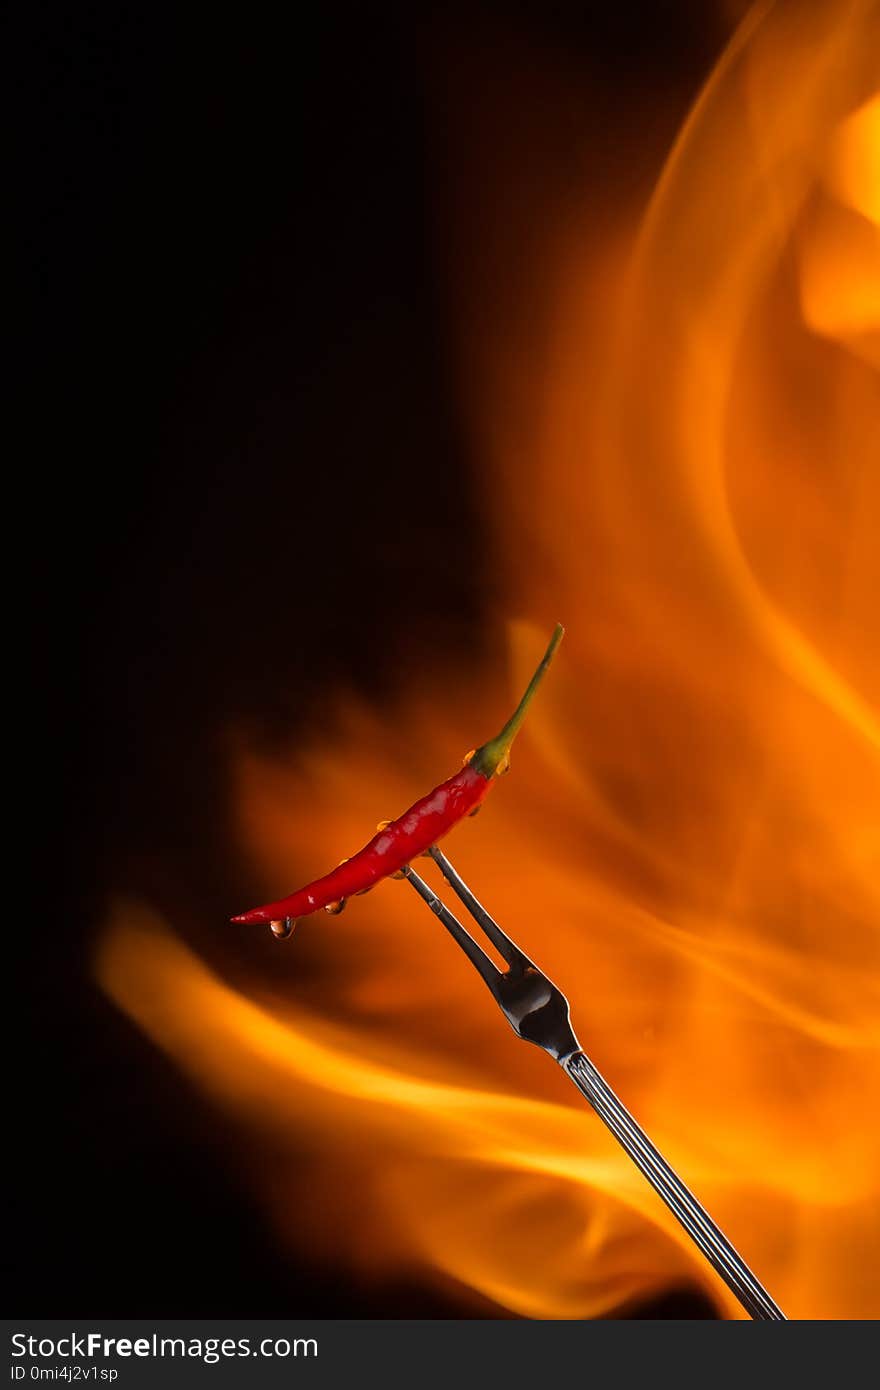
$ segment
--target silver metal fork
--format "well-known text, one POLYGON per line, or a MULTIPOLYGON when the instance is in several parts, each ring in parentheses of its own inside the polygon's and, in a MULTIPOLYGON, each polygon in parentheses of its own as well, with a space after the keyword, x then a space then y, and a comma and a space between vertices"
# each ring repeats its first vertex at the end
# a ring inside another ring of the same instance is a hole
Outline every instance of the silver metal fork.
POLYGON ((561 1067, 589 1102, 753 1320, 787 1320, 784 1314, 703 1207, 676 1174, 582 1050, 570 1023, 568 1000, 507 935, 476 898, 444 854, 436 846, 426 853, 439 866, 444 878, 507 965, 507 970, 500 970, 452 912, 410 865, 402 871, 406 879, 447 929, 479 973, 516 1035, 546 1051, 561 1067))

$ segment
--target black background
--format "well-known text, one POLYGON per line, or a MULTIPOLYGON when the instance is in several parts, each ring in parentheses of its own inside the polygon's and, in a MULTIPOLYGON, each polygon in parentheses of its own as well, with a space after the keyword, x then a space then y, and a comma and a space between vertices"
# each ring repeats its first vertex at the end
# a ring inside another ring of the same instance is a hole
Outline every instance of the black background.
MULTIPOLYGON (((244 10, 226 17, 214 7, 193 24, 149 6, 21 6, 12 45, 26 230, 21 263, 33 306, 15 354, 25 370, 26 442, 14 467, 27 496, 6 518, 30 557, 14 588, 29 664, 37 673, 27 781, 38 797, 25 825, 38 859, 15 919, 28 959, 19 996, 26 1018, 12 1040, 13 1077, 22 1084, 9 1139, 20 1169, 13 1185, 12 1312, 34 1316, 455 1316, 504 1312, 432 1290, 360 1287, 282 1249, 237 1166, 216 1115, 89 983, 87 951, 108 891, 123 887, 173 911, 175 923, 227 917, 244 883, 225 821, 223 732, 233 721, 267 743, 296 737, 320 720, 322 691, 342 685, 378 702, 426 653, 472 646, 498 601, 482 547, 472 458, 451 383, 450 313, 432 249, 444 191, 427 142, 423 69, 433 16, 424 6, 323 7, 269 30, 244 10)), ((523 5, 443 7, 445 34, 515 35, 582 65, 597 168, 641 149, 644 168, 655 168, 672 131, 627 132, 629 95, 658 89, 682 116, 728 33, 732 16, 701 4, 523 5)), ((712 1316, 697 1294, 683 1291, 637 1312, 645 1316, 712 1316)))

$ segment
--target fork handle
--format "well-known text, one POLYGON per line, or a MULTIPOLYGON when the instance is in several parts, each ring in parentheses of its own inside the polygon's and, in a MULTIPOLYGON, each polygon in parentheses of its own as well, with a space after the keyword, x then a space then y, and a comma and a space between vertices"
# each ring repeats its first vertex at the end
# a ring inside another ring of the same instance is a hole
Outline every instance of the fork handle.
POLYGON ((560 1063, 565 1071, 734 1294, 753 1320, 788 1320, 706 1211, 659 1152, 586 1055, 578 1051, 560 1063))

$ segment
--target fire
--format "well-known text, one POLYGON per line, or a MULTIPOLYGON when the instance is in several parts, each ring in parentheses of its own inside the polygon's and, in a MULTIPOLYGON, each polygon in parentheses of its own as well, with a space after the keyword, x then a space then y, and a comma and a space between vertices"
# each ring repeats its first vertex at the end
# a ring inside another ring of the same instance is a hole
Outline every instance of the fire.
MULTIPOLYGON (((509 510, 485 509, 510 614, 510 672, 447 671, 378 713, 341 698, 335 734, 283 765, 246 750, 237 761, 240 842, 253 867, 256 902, 324 870, 457 765, 466 750, 496 727, 559 616, 569 635, 515 752, 513 775, 448 845, 458 868, 567 994, 587 1050, 793 1318, 878 1317, 880 1293, 866 1274, 880 1249, 880 955, 880 807, 877 637, 880 368, 880 101, 868 66, 880 47, 877 6, 836 1, 758 7, 738 31, 683 127, 634 240, 622 230, 614 246, 553 237, 556 272, 540 343, 510 314, 494 336, 461 287, 466 406, 486 468, 487 498, 513 495, 509 510)), ((514 1040, 465 962, 404 883, 386 883, 339 918, 307 921, 289 947, 255 935, 253 973, 277 984, 228 983, 141 904, 117 904, 95 964, 102 987, 250 1136, 254 1153, 273 1145, 272 1178, 254 1157, 255 1179, 291 1242, 318 1242, 328 1258, 372 1278, 410 1268, 528 1317, 596 1317, 672 1282, 699 1281, 729 1317, 737 1307, 606 1132, 546 1057, 514 1040), (293 1188, 277 1154, 298 1158, 293 1188)))

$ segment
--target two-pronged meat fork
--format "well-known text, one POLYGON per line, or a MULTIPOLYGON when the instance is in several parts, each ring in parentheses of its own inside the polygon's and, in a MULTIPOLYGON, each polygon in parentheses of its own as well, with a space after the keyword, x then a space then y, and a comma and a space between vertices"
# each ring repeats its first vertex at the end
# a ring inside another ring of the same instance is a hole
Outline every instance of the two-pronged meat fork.
POLYGON ((568 1000, 503 931, 475 897, 443 853, 435 846, 426 853, 439 866, 444 878, 509 968, 502 972, 433 890, 409 865, 402 871, 407 880, 448 930, 479 973, 516 1034, 546 1051, 565 1071, 754 1320, 785 1320, 785 1316, 696 1198, 681 1181, 582 1050, 570 1023, 568 1000))

